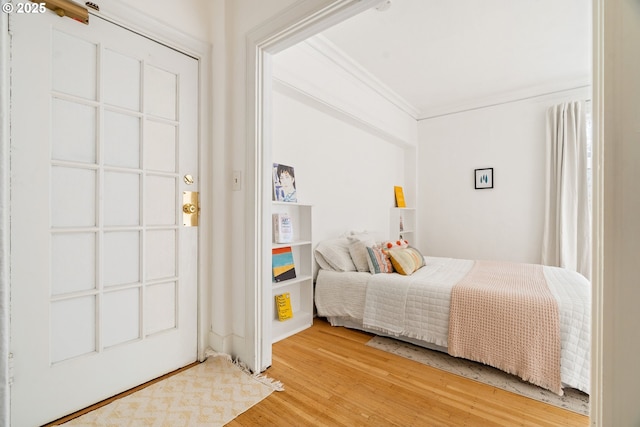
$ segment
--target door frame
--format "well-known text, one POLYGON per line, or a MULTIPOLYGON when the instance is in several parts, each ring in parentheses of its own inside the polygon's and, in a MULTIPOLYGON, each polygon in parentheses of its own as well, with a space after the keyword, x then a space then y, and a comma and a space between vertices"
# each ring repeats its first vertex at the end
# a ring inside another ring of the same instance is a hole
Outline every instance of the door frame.
POLYGON ((271 56, 355 15, 379 4, 381 0, 303 0, 295 3, 289 8, 249 32, 246 39, 246 140, 246 183, 245 248, 246 279, 245 284, 245 344, 243 360, 253 372, 261 372, 271 365, 271 278, 271 195, 271 106, 272 77, 271 70, 271 56))
MULTIPOLYGON (((89 9, 89 14, 104 19, 189 56, 197 60, 199 77, 198 88, 198 119, 197 132, 198 138, 197 147, 199 155, 200 201, 201 209, 206 215, 201 215, 198 231, 197 302, 197 356, 200 361, 204 360, 207 346, 207 327, 210 315, 208 308, 210 290, 204 285, 210 282, 211 271, 204 260, 209 257, 211 237, 212 190, 211 185, 212 145, 210 141, 212 133, 210 122, 207 118, 210 114, 211 72, 210 68, 212 47, 210 43, 191 37, 168 25, 125 4, 106 1, 99 12, 89 9)), ((11 51, 8 14, 3 12, 0 16, 0 69, 0 397, 0 425, 10 425, 10 392, 11 376, 10 331, 10 275, 9 267, 11 258, 9 204, 10 206, 10 55, 11 51)))
POLYGON ((0 400, 0 425, 10 426, 10 358, 9 350, 10 328, 10 281, 9 277, 10 251, 9 193, 10 163, 9 159, 10 149, 10 125, 9 121, 10 111, 10 70, 9 66, 10 56, 10 39, 8 31, 8 14, 0 13, 0 63, 4 64, 0 68, 0 400))

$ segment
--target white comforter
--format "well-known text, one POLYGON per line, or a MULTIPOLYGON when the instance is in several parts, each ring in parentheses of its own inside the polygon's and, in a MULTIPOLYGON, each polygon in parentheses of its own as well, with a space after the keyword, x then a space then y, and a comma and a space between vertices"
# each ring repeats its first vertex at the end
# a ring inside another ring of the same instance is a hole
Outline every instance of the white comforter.
MULTIPOLYGON (((409 276, 395 274, 343 273, 321 270, 318 275, 315 298, 318 316, 350 319, 361 322, 364 328, 371 331, 378 331, 386 335, 412 338, 442 347, 447 346, 451 289, 472 267, 474 261, 448 258, 426 257, 426 266, 409 276)), ((582 276, 566 269, 545 266, 543 270, 549 287, 557 301, 560 315, 561 351, 561 381, 567 386, 589 393, 590 343, 590 320, 591 308, 590 283, 582 276)))

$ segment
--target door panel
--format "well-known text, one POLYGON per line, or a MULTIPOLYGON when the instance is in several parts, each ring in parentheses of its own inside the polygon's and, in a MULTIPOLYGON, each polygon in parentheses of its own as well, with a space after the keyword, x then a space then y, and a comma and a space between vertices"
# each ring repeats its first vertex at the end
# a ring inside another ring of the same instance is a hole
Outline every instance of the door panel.
POLYGON ((54 98, 52 102, 52 158, 56 160, 94 164, 96 161, 96 149, 95 138, 97 127, 97 112, 95 107, 65 100, 54 98), (81 127, 75 125, 82 122, 81 127))
POLYGON ((11 405, 13 426, 39 425, 65 415, 192 362, 197 358, 197 227, 182 227, 182 191, 198 191, 197 148, 198 65, 197 60, 93 16, 89 27, 49 12, 41 15, 11 15, 12 47, 11 79, 11 347, 14 363, 11 405), (180 178, 188 173, 197 179, 189 186, 180 178))
POLYGON ((140 60, 122 54, 116 51, 109 49, 105 49, 103 53, 103 62, 104 77, 103 86, 104 100, 106 104, 134 111, 140 111, 141 75, 142 64, 140 60))
MULTIPOLYGON (((104 133, 103 138, 104 144, 103 148, 104 164, 107 166, 136 169, 140 167, 140 151, 141 147, 140 136, 141 129, 140 118, 136 115, 129 114, 125 112, 121 112, 105 110, 103 117, 104 125, 104 133)), ((150 132, 147 128, 146 132, 150 132)))
POLYGON ((145 106, 149 114, 155 116, 171 120, 175 120, 177 115, 176 106, 177 84, 178 79, 175 74, 153 66, 149 66, 145 68, 145 81, 154 87, 154 91, 145 91, 145 106))
POLYGON ((97 64, 98 46, 94 43, 83 40, 82 37, 77 37, 58 30, 54 28, 52 32, 52 41, 53 51, 51 55, 52 65, 52 86, 53 90, 70 95, 77 96, 86 100, 95 100, 97 96, 97 64))

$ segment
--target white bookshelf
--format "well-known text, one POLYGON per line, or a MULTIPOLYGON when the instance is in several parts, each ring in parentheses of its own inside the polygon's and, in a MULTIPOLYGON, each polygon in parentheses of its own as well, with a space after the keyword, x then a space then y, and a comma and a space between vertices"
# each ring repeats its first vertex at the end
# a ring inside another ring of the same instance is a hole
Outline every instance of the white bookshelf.
POLYGON ((272 213, 288 213, 292 220, 293 232, 293 241, 289 243, 275 243, 272 234, 272 248, 292 247, 296 278, 279 282, 271 281, 271 329, 272 342, 276 342, 303 330, 311 326, 313 321, 313 283, 312 268, 313 264, 312 241, 312 206, 307 204, 284 202, 272 202, 272 213), (282 321, 278 320, 275 300, 275 296, 286 292, 290 293, 290 298, 293 314, 292 318, 282 321))
POLYGON ((411 245, 416 245, 416 239, 417 235, 416 228, 416 208, 404 208, 392 207, 390 213, 390 239, 394 240, 399 239, 407 240, 411 245))

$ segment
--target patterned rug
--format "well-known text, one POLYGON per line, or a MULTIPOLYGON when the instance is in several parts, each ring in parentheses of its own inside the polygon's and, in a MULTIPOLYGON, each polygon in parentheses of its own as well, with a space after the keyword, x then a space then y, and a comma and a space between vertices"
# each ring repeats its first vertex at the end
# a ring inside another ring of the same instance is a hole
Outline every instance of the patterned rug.
POLYGON ((463 359, 453 357, 445 353, 428 349, 404 342, 389 338, 376 336, 369 341, 367 345, 426 365, 512 392, 584 415, 589 415, 589 396, 581 391, 565 387, 563 396, 559 396, 552 392, 521 380, 517 377, 483 364, 463 359))
POLYGON ((202 363, 184 371, 63 424, 65 426, 168 426, 175 427, 222 426, 250 408, 276 390, 283 390, 282 384, 260 375, 252 375, 245 369, 232 361, 228 355, 220 354, 212 354, 202 363))

